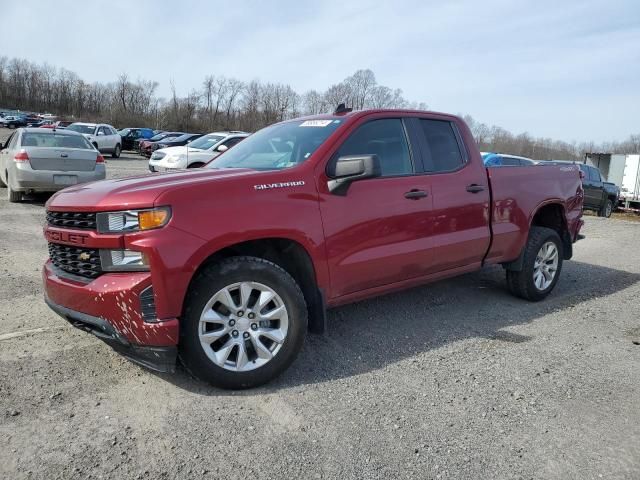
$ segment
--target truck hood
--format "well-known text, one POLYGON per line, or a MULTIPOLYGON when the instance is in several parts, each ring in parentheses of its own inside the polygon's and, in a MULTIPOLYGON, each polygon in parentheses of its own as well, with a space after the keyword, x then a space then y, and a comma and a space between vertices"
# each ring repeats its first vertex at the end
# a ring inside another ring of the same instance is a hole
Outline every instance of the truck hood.
POLYGON ((153 207, 156 198, 167 190, 179 186, 183 188, 191 184, 196 185, 204 182, 221 181, 238 177, 260 174, 258 171, 246 169, 224 169, 220 170, 206 169, 197 169, 137 176, 120 179, 105 180, 82 184, 64 189, 53 195, 47 203, 47 209, 62 211, 103 211, 153 207))
POLYGON ((177 146, 173 147, 168 147, 156 150, 156 152, 160 152, 166 154, 167 156, 174 155, 187 155, 187 151, 189 154, 204 153, 211 153, 204 150, 192 148, 185 146, 177 146))

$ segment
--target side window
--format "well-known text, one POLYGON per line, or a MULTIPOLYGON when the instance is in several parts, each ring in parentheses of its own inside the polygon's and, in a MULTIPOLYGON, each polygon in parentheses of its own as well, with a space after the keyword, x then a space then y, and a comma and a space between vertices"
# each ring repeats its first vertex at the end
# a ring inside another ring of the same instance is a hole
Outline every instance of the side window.
POLYGON ((244 139, 241 137, 236 137, 223 142, 223 146, 224 145, 230 149, 231 148, 242 140, 244 139))
MULTIPOLYGON (((459 168, 465 163, 455 134, 451 122, 439 120, 420 119, 420 124, 426 140, 427 150, 425 153, 425 168, 431 172, 446 172, 455 170, 459 168)), ((506 157, 502 157, 502 165, 506 165, 504 161, 506 157)))
POLYGON ((520 160, 515 158, 506 156, 502 156, 502 165, 507 166, 520 166, 521 164, 520 160))
POLYGON ((401 119, 382 119, 368 122, 361 126, 349 136, 339 149, 336 158, 348 155, 377 155, 380 160, 382 176, 389 176, 409 174, 413 174, 413 168, 408 146, 403 125, 401 119))
POLYGON ((17 140, 17 133, 13 133, 9 138, 5 144, 7 149, 13 149, 17 140))
POLYGON ((591 167, 590 170, 590 179, 595 182, 601 182, 601 178, 600 173, 598 169, 594 167, 591 167))

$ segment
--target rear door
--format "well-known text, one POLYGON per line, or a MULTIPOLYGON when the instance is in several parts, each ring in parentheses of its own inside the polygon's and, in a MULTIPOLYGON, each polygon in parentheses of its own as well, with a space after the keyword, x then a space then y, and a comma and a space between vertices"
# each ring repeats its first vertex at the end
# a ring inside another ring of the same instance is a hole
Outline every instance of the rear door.
MULTIPOLYGON (((432 260, 430 245, 432 204, 430 176, 416 174, 417 154, 416 147, 408 141, 406 118, 381 118, 369 117, 361 120, 331 156, 329 162, 345 155, 378 155, 382 168, 382 177, 353 182, 344 196, 333 194, 327 190, 327 178, 323 171, 319 176, 320 208, 323 222, 332 290, 332 298, 425 275, 428 271, 432 260)), ((325 169, 326 163, 318 167, 325 169)))
POLYGON ((584 174, 583 184, 584 194, 584 205, 586 208, 598 210, 602 205, 602 186, 600 176, 598 171, 592 167, 584 164, 580 164, 580 167, 584 174))
POLYGON ((489 223, 490 194, 486 170, 481 160, 472 161, 470 154, 463 142, 460 130, 454 122, 442 119, 426 118, 418 118, 416 130, 420 136, 420 141, 423 163, 422 168, 431 185, 431 196, 433 204, 432 223, 432 245, 433 253, 430 274, 456 268, 480 264, 489 247, 491 237, 489 223))

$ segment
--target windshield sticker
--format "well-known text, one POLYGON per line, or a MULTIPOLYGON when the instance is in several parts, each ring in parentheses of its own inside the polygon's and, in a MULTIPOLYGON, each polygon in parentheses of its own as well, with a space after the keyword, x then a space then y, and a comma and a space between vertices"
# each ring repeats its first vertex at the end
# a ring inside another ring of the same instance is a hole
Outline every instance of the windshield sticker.
POLYGON ((299 125, 301 126, 299 127, 325 127, 333 122, 331 121, 333 120, 308 120, 299 125))
POLYGON ((305 185, 305 181, 293 181, 291 182, 274 183, 268 184, 264 184, 254 185, 254 190, 265 190, 277 188, 285 188, 290 187, 301 186, 305 185))

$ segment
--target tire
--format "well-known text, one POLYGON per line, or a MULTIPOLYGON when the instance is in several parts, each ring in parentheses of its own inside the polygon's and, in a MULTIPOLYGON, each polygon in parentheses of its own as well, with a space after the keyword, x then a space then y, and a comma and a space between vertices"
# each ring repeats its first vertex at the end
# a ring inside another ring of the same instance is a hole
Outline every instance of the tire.
POLYGON ((92 143, 92 144, 97 151, 100 151, 98 147, 98 144, 96 143, 92 143))
POLYGON ((601 210, 598 212, 598 216, 608 218, 610 218, 613 211, 613 202, 609 199, 607 199, 601 210))
POLYGON ((15 191, 11 188, 10 179, 7 173, 7 198, 10 203, 17 203, 22 201, 22 192, 16 191, 15 191))
POLYGON ((524 252, 522 271, 507 271, 507 284, 510 291, 515 296, 531 301, 539 301, 548 296, 557 283, 561 272, 563 260, 563 247, 561 239, 556 231, 548 228, 535 226, 531 228, 524 252), (546 261, 538 262, 538 255, 543 253, 542 248, 550 244, 555 245, 556 263, 546 261), (548 283, 549 279, 545 273, 545 264, 547 275, 555 267, 550 283, 548 283), (542 274, 543 280, 539 286, 535 279, 539 279, 542 274))
POLYGON ((6 187, 6 185, 4 181, 2 179, 0 175, 0 188, 2 188, 6 187))
POLYGON ((112 152, 112 157, 115 158, 119 158, 121 153, 121 145, 119 144, 117 144, 113 153, 112 152))
POLYGON ((218 387, 229 389, 244 389, 258 386, 269 381, 286 370, 295 359, 303 345, 307 329, 307 307, 302 293, 296 282, 284 269, 264 259, 247 256, 229 258, 207 266, 196 276, 187 294, 184 313, 180 323, 179 357, 183 365, 194 377, 218 387), (261 293, 275 294, 274 298, 256 309, 258 298, 263 298, 261 293), (285 311, 271 321, 264 319, 271 313, 282 312, 282 306, 285 311), (216 340, 205 341, 200 337, 208 335, 216 340), (217 298, 233 306, 229 310, 217 298), (261 336, 261 332, 281 341, 261 336), (242 301, 240 287, 243 291, 246 301, 242 301), (255 348, 258 341, 262 349, 255 348))
POLYGON ((196 162, 187 166, 188 169, 193 168, 200 168, 204 166, 204 163, 200 162, 196 162))

